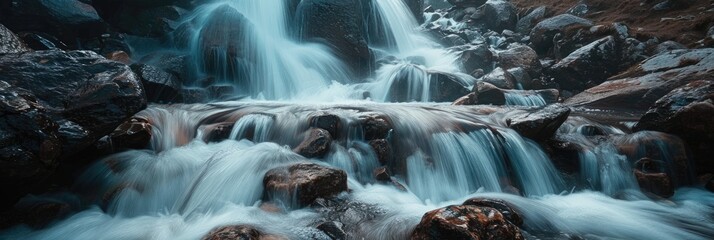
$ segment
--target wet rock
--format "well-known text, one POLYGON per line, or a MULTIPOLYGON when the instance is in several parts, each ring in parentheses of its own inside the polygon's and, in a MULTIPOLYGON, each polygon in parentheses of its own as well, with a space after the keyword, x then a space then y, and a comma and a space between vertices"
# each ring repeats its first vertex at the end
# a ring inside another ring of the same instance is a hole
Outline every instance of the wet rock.
POLYGON ((205 133, 204 141, 209 143, 212 142, 219 142, 228 139, 231 133, 235 123, 231 122, 224 122, 223 123, 219 123, 208 125, 203 128, 204 135, 205 133))
POLYGON ((106 55, 105 56, 107 59, 119 62, 124 64, 129 65, 133 63, 133 61, 129 55, 126 52, 122 51, 117 51, 106 55))
POLYGON ((386 167, 379 167, 374 170, 373 173, 374 178, 378 181, 382 181, 384 182, 391 181, 391 177, 386 167))
POLYGON ((534 9, 524 16, 519 19, 516 26, 516 32, 523 34, 528 34, 535 25, 539 22, 545 18, 546 12, 546 6, 541 6, 534 9))
POLYGON ((521 68, 527 72, 529 76, 533 77, 537 77, 541 75, 542 66, 539 60, 537 53, 531 48, 527 46, 518 44, 512 44, 507 50, 498 52, 497 55, 499 66, 504 69, 521 68))
POLYGON ((192 87, 184 87, 181 91, 181 95, 183 102, 184 103, 188 104, 197 103, 204 103, 210 99, 208 99, 209 94, 207 90, 202 88, 192 87))
POLYGON ((478 93, 477 94, 477 104, 503 105, 505 105, 506 101, 504 92, 499 88, 490 83, 484 82, 479 82, 475 87, 474 92, 478 93))
POLYGON ((368 141, 378 139, 383 139, 387 138, 392 129, 392 125, 391 122, 387 116, 380 115, 376 114, 369 114, 360 116, 360 120, 365 139, 368 141))
POLYGON ((175 6, 169 5, 171 6, 161 6, 149 8, 145 7, 137 7, 125 6, 121 8, 112 20, 113 26, 128 34, 145 37, 161 38, 165 36, 174 30, 177 24, 175 21, 180 20, 182 14, 187 11, 175 6))
POLYGON ((335 221, 332 221, 328 222, 322 223, 316 227, 320 230, 327 234, 331 239, 336 240, 343 240, 347 239, 348 235, 347 234, 343 229, 344 224, 335 221))
POLYGON ((32 51, 20 40, 21 39, 3 25, 0 24, 0 54, 15 53, 20 53, 30 51, 32 51))
POLYGON ((181 95, 182 85, 180 81, 177 77, 154 66, 142 64, 136 64, 131 66, 132 70, 139 76, 146 92, 147 99, 152 102, 166 103, 181 102, 181 95))
POLYGON ((311 128, 308 130, 308 134, 300 145, 293 149, 293 151, 305 157, 310 158, 316 158, 324 156, 329 151, 332 140, 330 133, 326 130, 319 128, 311 128))
POLYGON ((674 188, 671 177, 667 174, 662 166, 657 166, 661 164, 654 160, 647 158, 639 159, 635 164, 634 174, 641 189, 661 197, 666 198, 670 197, 674 195, 674 188))
POLYGON ((458 106, 467 105, 474 105, 478 104, 478 96, 476 92, 472 92, 462 97, 453 102, 452 105, 458 106))
POLYGON ((195 73, 191 71, 193 62, 191 56, 185 54, 174 52, 165 52, 162 51, 149 54, 141 58, 139 62, 143 64, 154 66, 179 78, 180 82, 186 85, 194 85, 195 73))
POLYGON ((517 226, 521 226, 523 224, 523 220, 517 211, 507 203, 505 201, 497 199, 477 198, 473 198, 465 201, 462 205, 469 205, 493 208, 497 210, 502 213, 507 220, 517 226))
POLYGON ((330 197, 347 190, 347 176, 345 172, 341 170, 310 163, 299 163, 288 166, 275 168, 266 173, 263 182, 265 190, 264 195, 264 199, 281 201, 286 204, 296 206, 302 206, 309 205, 318 198, 330 197))
POLYGON ((343 198, 333 198, 323 199, 321 198, 316 200, 311 206, 314 211, 320 214, 326 222, 331 221, 342 223, 342 229, 346 234, 347 232, 348 240, 350 236, 360 236, 364 235, 362 226, 383 216, 386 212, 385 210, 375 205, 355 201, 343 198))
POLYGON ((129 67, 120 63, 107 60, 93 52, 81 51, 65 52, 57 50, 0 55, 0 94, 5 97, 0 98, 1 110, 4 117, 0 119, 0 160, 3 166, 0 181, 8 200, 12 202, 31 188, 43 182, 57 167, 62 161, 69 161, 68 157, 91 145, 100 138, 109 134, 119 125, 131 116, 147 106, 141 83, 129 67))
POLYGON ((507 220, 505 216, 495 209, 490 207, 484 207, 468 205, 463 205, 459 206, 453 205, 431 211, 425 214, 419 224, 411 235, 411 239, 415 240, 428 239, 524 239, 519 228, 507 220))
POLYGON ((424 12, 425 4, 424 0, 406 0, 405 2, 409 8, 409 9, 414 16, 417 20, 420 23, 424 21, 424 12))
POLYGON ((342 128, 341 126, 342 124, 341 119, 338 115, 331 114, 324 112, 320 112, 315 115, 309 117, 308 122, 310 127, 318 128, 322 129, 327 130, 334 139, 339 139, 342 128))
POLYGON ((557 130, 567 119, 571 111, 570 109, 559 104, 554 104, 533 112, 513 112, 507 119, 508 126, 516 131, 523 136, 535 140, 546 140, 552 137, 557 130))
POLYGON ((449 102, 453 101, 458 98, 469 93, 469 89, 467 87, 469 84, 459 77, 455 75, 449 73, 441 72, 430 72, 430 96, 429 100, 433 102, 449 102))
POLYGON ((449 3, 455 6, 460 7, 475 7, 483 5, 485 2, 486 4, 486 0, 447 0, 449 3))
POLYGON ((331 0, 303 0, 298 6, 297 20, 303 24, 302 35, 305 38, 318 41, 326 41, 345 62, 357 76, 367 76, 374 65, 373 61, 373 57, 367 44, 367 31, 364 27, 362 18, 365 7, 360 1, 356 0, 333 1, 331 0), (328 21, 331 24, 325 25, 328 21))
POLYGON ((234 240, 238 239, 243 240, 262 240, 263 233, 255 228, 251 226, 245 225, 236 225, 234 226, 229 226, 219 227, 210 231, 207 235, 202 238, 202 240, 234 240))
POLYGON ((32 201, 34 202, 20 203, 12 209, 2 213, 0 213, 0 227, 5 228, 11 227, 20 224, 25 224, 33 228, 42 228, 55 221, 67 216, 71 213, 71 208, 68 204, 50 201, 32 201))
POLYGON ((198 52, 199 66, 203 71, 220 79, 229 79, 241 84, 246 84, 249 78, 249 68, 254 59, 251 52, 254 47, 250 44, 256 42, 252 39, 253 35, 253 27, 252 23, 234 8, 226 4, 214 10, 204 24, 199 34, 198 52))
POLYGON ((550 73, 562 89, 580 91, 604 82, 609 77, 617 73, 620 69, 620 62, 616 59, 620 59, 617 48, 618 47, 614 37, 608 36, 585 46, 575 51, 559 62, 550 69, 550 73))
POLYGON ((516 8, 511 2, 502 0, 489 0, 484 4, 478 8, 477 13, 472 14, 470 17, 471 20, 482 23, 485 28, 492 30, 496 32, 501 32, 506 29, 511 30, 515 29, 518 19, 518 14, 516 8))
POLYGON ((23 32, 18 35, 26 45, 30 48, 34 50, 48 50, 59 49, 66 50, 70 48, 67 45, 55 37, 46 33, 36 32, 23 32))
POLYGON ((554 37, 559 34, 565 34, 568 32, 575 31, 593 26, 592 22, 588 20, 568 14, 562 14, 557 16, 546 19, 540 22, 534 27, 530 33, 530 38, 531 42, 535 48, 534 49, 540 54, 546 53, 553 47, 554 37))
POLYGON ((699 81, 694 81, 672 91, 658 100, 653 105, 633 128, 638 131, 647 130, 658 131, 677 135, 687 142, 689 146, 693 151, 697 160, 697 165, 696 169, 701 173, 714 172, 714 163, 708 160, 714 153, 710 146, 714 145, 714 125, 711 124, 711 120, 714 119, 714 81, 710 80, 701 80, 699 81))
POLYGON ((368 143, 372 148, 377 156, 378 161, 382 164, 388 164, 392 161, 393 155, 393 151, 390 144, 389 143, 386 139, 373 139, 375 140, 370 140, 368 143))
POLYGON ((468 45, 455 48, 451 50, 460 52, 459 56, 459 60, 461 64, 463 71, 470 74, 479 69, 488 72, 492 71, 495 60, 493 54, 489 49, 487 45, 468 45))
POLYGON ((144 149, 149 147, 152 136, 152 126, 148 120, 148 119, 138 117, 134 117, 129 120, 118 127, 109 135, 113 146, 116 149, 144 149))
POLYGON ((49 33, 69 42, 74 42, 76 38, 87 38, 98 37, 106 31, 106 25, 95 9, 90 5, 77 0, 23 0, 21 1, 14 1, 9 10, 10 16, 6 22, 7 26, 17 31, 36 31, 49 33))
POLYGON ((565 104, 571 106, 581 106, 590 108, 605 109, 647 109, 665 95, 676 88, 695 80, 710 79, 714 76, 714 49, 696 49, 692 50, 677 50, 654 56, 646 60, 624 72, 597 86, 589 89, 566 100, 565 104))
POLYGON ((126 39, 126 35, 119 33, 108 33, 96 38, 87 39, 79 43, 82 49, 90 49, 102 55, 106 55, 113 52, 122 51, 128 54, 132 55, 132 49, 129 45, 126 39))
MULTIPOLYGON (((480 81, 488 83, 502 89, 511 89, 515 88, 516 81, 515 77, 510 74, 510 73, 499 67, 495 69, 481 78, 480 81)), ((462 96, 466 94, 460 95, 462 96)))

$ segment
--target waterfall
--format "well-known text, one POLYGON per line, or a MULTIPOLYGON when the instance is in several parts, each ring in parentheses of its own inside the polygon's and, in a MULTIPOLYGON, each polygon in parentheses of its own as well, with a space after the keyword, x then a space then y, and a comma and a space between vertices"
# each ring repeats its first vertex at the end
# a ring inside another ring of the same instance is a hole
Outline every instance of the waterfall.
POLYGON ((291 38, 287 16, 286 1, 278 0, 244 1, 220 0, 200 6, 189 19, 199 25, 191 45, 197 59, 198 66, 202 71, 215 75, 219 81, 236 85, 240 92, 247 93, 254 97, 270 99, 287 99, 306 91, 312 92, 328 88, 332 81, 344 82, 351 79, 343 63, 325 45, 299 42, 291 38), (220 16, 220 14, 230 14, 230 16, 220 16), (212 19, 224 19, 217 22, 212 19), (211 26, 216 24, 221 26, 211 26))
POLYGON ((529 94, 525 93, 523 94, 517 93, 507 92, 503 95, 505 95, 506 103, 507 105, 524 106, 546 106, 547 104, 545 100, 541 95, 537 94, 529 94))

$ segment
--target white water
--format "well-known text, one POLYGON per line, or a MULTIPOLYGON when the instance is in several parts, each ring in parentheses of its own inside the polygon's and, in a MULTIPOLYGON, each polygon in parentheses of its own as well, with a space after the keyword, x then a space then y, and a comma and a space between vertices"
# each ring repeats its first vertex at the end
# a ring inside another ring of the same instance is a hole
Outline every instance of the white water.
MULTIPOLYGON (((582 123, 567 123, 561 130, 588 148, 581 156, 581 181, 591 183, 587 189, 571 192, 577 184, 564 179, 538 145, 520 136, 504 126, 503 113, 491 108, 452 107, 435 104, 377 104, 364 101, 353 101, 340 104, 325 103, 360 98, 359 90, 370 90, 375 101, 386 101, 392 81, 403 75, 410 75, 409 101, 428 101, 429 71, 458 72, 454 55, 432 44, 415 30, 417 26, 400 0, 375 0, 395 40, 385 51, 400 58, 418 56, 425 60, 420 64, 404 61, 383 66, 374 81, 363 85, 347 85, 333 82, 344 82, 350 77, 341 70, 346 68, 322 45, 293 42, 287 33, 284 0, 262 0, 258 1, 219 1, 203 6, 193 14, 203 20, 223 4, 238 10, 254 24, 256 64, 253 68, 248 92, 255 98, 279 99, 320 100, 319 104, 262 102, 256 101, 187 106, 154 106, 138 115, 149 118, 154 127, 151 150, 123 152, 100 160, 80 177, 71 194, 84 201, 85 208, 70 217, 40 230, 19 226, 0 233, 2 239, 198 239, 215 227, 236 224, 251 224, 266 232, 294 239, 318 239, 328 237, 314 227, 323 217, 309 208, 273 213, 261 209, 263 174, 276 166, 303 161, 329 165, 348 172, 350 192, 341 196, 377 206, 385 211, 363 225, 355 237, 367 239, 406 239, 425 212, 477 196, 503 199, 513 204, 525 218, 524 230, 533 235, 547 237, 559 234, 572 234, 591 239, 706 239, 714 235, 714 194, 696 189, 679 189, 669 201, 653 201, 643 196, 633 181, 628 158, 610 144, 595 143, 584 137, 581 130, 582 123), (406 158, 393 166, 404 170, 393 175, 409 190, 405 192, 389 185, 375 183, 371 171, 379 165, 375 154, 363 140, 362 129, 355 125, 363 114, 381 112, 393 121, 394 130, 389 139, 406 158), (323 159, 306 159, 289 150, 299 143, 306 128, 309 114, 327 110, 343 119, 347 140, 336 141, 323 159), (203 143, 200 130, 207 125, 224 121, 235 122, 230 139, 217 143, 203 143)), ((661 136, 626 136, 617 128, 599 125, 606 134, 623 135, 624 141, 642 141, 646 137, 661 140, 661 136)), ((667 157, 676 154, 664 148, 662 155, 667 157)))
POLYGON ((523 94, 507 92, 505 93, 506 105, 525 106, 546 106, 547 104, 545 100, 541 95, 537 94, 529 94, 525 93, 523 94))

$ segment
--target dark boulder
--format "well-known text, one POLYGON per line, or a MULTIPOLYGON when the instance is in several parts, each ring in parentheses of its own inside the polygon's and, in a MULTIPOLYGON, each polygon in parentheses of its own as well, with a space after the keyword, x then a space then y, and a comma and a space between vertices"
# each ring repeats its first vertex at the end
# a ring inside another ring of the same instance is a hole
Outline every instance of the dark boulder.
POLYGON ((460 7, 477 7, 482 5, 488 1, 484 0, 447 0, 449 3, 455 6, 460 7))
POLYGON ((328 152, 329 152, 332 141, 332 137, 328 131, 320 128, 310 128, 304 140, 298 146, 293 149, 293 151, 305 157, 310 158, 315 158, 324 156, 328 152))
POLYGON ((20 53, 24 52, 31 51, 22 41, 21 39, 12 32, 0 23, 0 54, 16 53, 20 53))
POLYGON ((66 50, 70 48, 66 44, 55 37, 49 34, 40 32, 23 32, 18 35, 26 45, 30 48, 34 50, 50 50, 59 49, 66 50))
POLYGON ((502 0, 489 0, 484 4, 478 8, 476 12, 470 16, 470 19, 478 24, 480 23, 483 27, 497 32, 501 32, 504 30, 514 30, 518 20, 518 13, 516 8, 511 2, 502 0))
POLYGON ((527 72, 529 76, 533 77, 537 77, 541 75, 542 66, 538 56, 536 52, 531 48, 527 46, 519 44, 511 44, 507 50, 497 52, 498 65, 504 69, 521 68, 527 72))
POLYGON ((227 4, 217 8, 212 12, 199 31, 197 55, 199 68, 205 72, 222 80, 227 80, 246 85, 250 78, 249 68, 255 60, 254 52, 251 43, 255 43, 252 32, 254 27, 250 21, 246 18, 236 9, 227 4))
POLYGON ((336 115, 324 112, 320 112, 316 114, 309 117, 308 122, 310 127, 318 128, 322 129, 327 130, 334 139, 338 139, 342 130, 342 125, 341 118, 336 115))
POLYGON ((377 157, 378 161, 382 164, 387 164, 391 163, 394 154, 390 144, 389 143, 386 139, 373 139, 375 140, 370 140, 368 143, 372 148, 377 157))
POLYGON ((417 20, 419 22, 423 22, 424 20, 424 12, 425 4, 424 0, 405 0, 405 2, 411 12, 417 20))
POLYGON ((305 206, 313 203, 316 199, 330 197, 347 190, 347 176, 345 172, 341 170, 310 163, 299 163, 288 166, 275 168, 267 172, 263 180, 265 190, 263 199, 275 201, 281 201, 286 204, 294 206, 305 206))
POLYGON ((191 56, 189 55, 176 52, 154 52, 143 57, 138 61, 141 63, 154 66, 179 78, 180 82, 186 85, 193 85, 196 73, 192 72, 193 68, 192 64, 194 64, 191 56))
POLYGON ((138 117, 134 117, 118 126, 109 136, 113 149, 145 149, 149 147, 152 136, 152 126, 148 119, 138 117))
POLYGON ((146 101, 140 80, 136 76, 129 67, 118 62, 107 60, 93 52, 81 51, 66 52, 57 50, 0 55, 0 83, 2 83, 2 106, 3 116, 0 120, 0 142, 3 147, 0 151, 0 162, 3 166, 2 185, 8 200, 21 195, 43 181, 63 161, 69 161, 68 157, 91 145, 100 138, 109 134, 119 125, 136 113, 146 107, 146 101))
POLYGON ((469 90, 467 87, 470 84, 460 77, 453 74, 442 72, 430 72, 430 92, 429 101, 436 102, 451 102, 466 94, 468 94, 469 90))
POLYGON ((587 90, 566 100, 565 104, 572 106, 578 106, 601 109, 628 109, 632 110, 647 109, 669 92, 692 81, 704 79, 714 79, 714 49, 695 49, 693 50, 677 50, 654 56, 646 60, 624 72, 597 86, 587 90))
POLYGON ((412 234, 410 238, 414 240, 433 239, 470 239, 474 240, 493 239, 524 239, 519 227, 508 221, 504 215, 495 208, 470 205, 452 205, 429 212, 424 215, 421 221, 412 234))
POLYGON ((620 65, 615 38, 609 36, 593 42, 575 51, 549 69, 549 75, 553 76, 562 89, 574 91, 581 91, 587 88, 592 87, 603 82, 609 77, 621 70, 620 65))
POLYGON ((229 139, 230 135, 235 124, 234 122, 224 122, 220 123, 217 123, 209 125, 203 127, 204 141, 209 143, 214 142, 218 142, 229 139))
POLYGON ((489 72, 493 70, 494 63, 495 59, 493 53, 490 51, 488 46, 484 44, 479 45, 467 45, 456 47, 449 50, 453 51, 458 52, 459 59, 463 72, 470 74, 479 69, 485 72, 489 72))
POLYGON ((476 95, 476 100, 477 98, 476 104, 495 105, 506 105, 506 99, 503 90, 492 84, 485 82, 479 82, 475 87, 474 92, 476 95))
POLYGON ((639 159, 635 164, 635 168, 633 172, 641 189, 661 197, 666 198, 670 197, 674 195, 674 185, 670 176, 664 170, 660 163, 655 160, 647 158, 639 159))
POLYGON ((524 16, 519 19, 516 26, 516 32, 523 34, 528 34, 536 24, 545 18, 546 14, 546 6, 541 6, 534 9, 524 16))
POLYGON ((359 119, 364 134, 364 138, 368 141, 378 139, 384 139, 388 137, 393 128, 392 125, 391 120, 386 116, 375 114, 365 114, 367 115, 360 116, 359 119))
POLYGON ((479 81, 489 83, 499 88, 504 89, 514 89, 516 86, 516 78, 507 71, 500 67, 498 67, 491 72, 482 77, 479 81))
POLYGON ((7 22, 8 27, 16 31, 33 31, 46 32, 54 35, 67 42, 74 42, 76 38, 89 38, 98 37, 106 31, 106 25, 95 9, 90 5, 77 0, 14 0, 9 10, 10 16, 7 22))
POLYGON ((150 65, 140 64, 136 64, 131 66, 132 69, 137 75, 140 78, 145 90, 147 99, 151 102, 168 103, 177 102, 181 102, 181 95, 182 85, 179 79, 174 75, 156 67, 150 65))
POLYGON ((564 14, 546 19, 538 23, 530 32, 530 39, 536 51, 540 54, 547 53, 553 47, 554 37, 559 34, 566 34, 569 32, 575 31, 593 26, 592 22, 588 20, 568 14, 564 14))
POLYGON ((320 230, 329 236, 331 239, 336 240, 344 240, 348 239, 348 234, 344 231, 343 226, 344 228, 344 224, 341 223, 336 221, 328 221, 330 222, 325 222, 318 225, 316 228, 320 230))
POLYGON ((362 1, 354 0, 333 1, 331 0, 302 0, 298 6, 297 15, 298 22, 303 26, 302 31, 300 34, 302 38, 310 40, 323 41, 329 46, 333 47, 338 56, 348 65, 357 76, 367 76, 374 65, 374 60, 367 41, 367 32, 363 23, 363 18, 366 7, 362 1))
POLYGON ((556 104, 534 111, 525 111, 523 112, 515 111, 509 114, 506 119, 508 126, 516 131, 523 136, 538 141, 550 139, 561 125, 566 121, 571 111, 570 108, 557 104, 556 104))
POLYGON ((644 130, 658 131, 673 134, 679 136, 687 143, 697 159, 697 166, 695 169, 701 173, 714 172, 714 162, 710 160, 713 153, 711 148, 714 144, 714 126, 711 121, 714 119, 714 80, 702 80, 698 81, 694 81, 672 91, 655 102, 635 126, 634 129, 639 131, 644 130))
POLYGON ((523 220, 519 213, 511 206, 506 202, 502 200, 497 199, 479 198, 473 198, 465 201, 462 205, 469 205, 493 208, 497 210, 502 213, 507 220, 517 226, 521 226, 523 224, 523 220))

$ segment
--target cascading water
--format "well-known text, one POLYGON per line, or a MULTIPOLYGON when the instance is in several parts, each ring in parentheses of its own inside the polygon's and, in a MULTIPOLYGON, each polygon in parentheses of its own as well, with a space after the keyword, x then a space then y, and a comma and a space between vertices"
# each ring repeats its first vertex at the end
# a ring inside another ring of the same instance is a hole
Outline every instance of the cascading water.
POLYGON ((522 94, 506 92, 505 94, 506 103, 507 105, 524 106, 546 106, 547 104, 545 100, 541 95, 535 94, 522 94))
MULTIPOLYGON (((349 82, 350 77, 343 65, 324 45, 301 43, 290 38, 285 0, 220 0, 201 5, 187 20, 200 27, 192 37, 197 67, 241 88, 256 99, 298 99, 300 103, 268 102, 254 100, 197 105, 152 106, 138 115, 149 120, 153 127, 151 149, 126 151, 99 160, 77 179, 71 193, 38 196, 23 200, 50 199, 76 206, 78 213, 40 230, 18 226, 0 233, 0 238, 17 239, 199 239, 215 227, 239 224, 258 226, 263 231, 293 239, 331 239, 314 226, 326 217, 310 208, 270 210, 264 201, 263 176, 271 169, 293 163, 308 162, 343 169, 348 175, 349 192, 339 197, 377 207, 373 218, 360 224, 354 232, 356 239, 407 239, 425 212, 476 197, 488 197, 507 200, 523 215, 528 236, 534 239, 551 239, 570 236, 591 239, 706 239, 714 235, 714 194, 697 189, 680 188, 669 201, 653 201, 642 194, 632 174, 634 161, 644 157, 655 157, 671 165, 682 164, 681 144, 666 135, 648 132, 627 135, 619 128, 600 124, 578 117, 572 117, 559 129, 558 136, 581 147, 577 153, 580 176, 569 176, 558 171, 541 146, 511 130, 503 112, 521 108, 468 107, 431 103, 374 103, 361 100, 360 90, 368 90, 376 101, 386 101, 395 96, 389 89, 402 79, 408 80, 402 101, 431 101, 431 78, 437 73, 453 74, 466 88, 473 84, 475 79, 459 72, 454 55, 421 35, 404 2, 397 0, 373 0, 375 10, 383 21, 382 32, 390 33, 384 52, 398 59, 377 69, 375 81, 345 86, 331 81, 349 82), (329 113, 339 117, 341 127, 324 157, 306 158, 293 152, 292 148, 301 143, 315 113, 329 113), (394 147, 393 160, 383 164, 368 140, 364 120, 378 115, 392 124, 387 136, 379 137, 394 147), (212 126, 227 123, 231 130, 226 139, 217 142, 207 141, 212 126), (373 175, 373 169, 385 165, 393 170, 393 183, 378 182, 373 175), (224 24, 236 31, 210 31, 210 24, 224 24), (341 103, 306 103, 317 98, 341 103), (606 136, 614 136, 611 142, 599 141, 606 136), (222 41, 206 41, 216 37, 222 41)), ((508 105, 544 106, 545 101, 535 95, 521 96, 506 94, 508 105)), ((672 173, 680 184, 689 181, 691 168, 672 173)))

